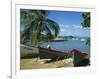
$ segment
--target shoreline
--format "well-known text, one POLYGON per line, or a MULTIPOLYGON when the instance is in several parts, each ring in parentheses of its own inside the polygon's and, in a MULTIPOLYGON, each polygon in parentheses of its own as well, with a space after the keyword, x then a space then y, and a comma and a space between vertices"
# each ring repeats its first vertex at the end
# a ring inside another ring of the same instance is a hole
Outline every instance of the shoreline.
POLYGON ((90 58, 89 60, 88 54, 82 52, 77 50, 78 49, 73 49, 72 51, 68 52, 63 52, 52 49, 37 47, 39 48, 30 48, 32 49, 24 47, 23 47, 21 52, 20 55, 21 53, 20 62, 20 67, 21 71, 23 69, 40 69, 44 68, 42 69, 49 68, 57 68, 68 67, 72 67, 87 66, 90 62, 90 58), (23 55, 21 54, 24 53, 23 55))

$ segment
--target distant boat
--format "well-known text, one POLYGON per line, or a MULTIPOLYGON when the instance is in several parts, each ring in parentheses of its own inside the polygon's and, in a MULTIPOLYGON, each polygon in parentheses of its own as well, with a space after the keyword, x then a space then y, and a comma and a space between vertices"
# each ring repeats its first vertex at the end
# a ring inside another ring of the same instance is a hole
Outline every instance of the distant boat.
POLYGON ((78 38, 72 38, 72 40, 78 40, 78 38))
POLYGON ((85 41, 85 39, 80 39, 80 41, 85 41))

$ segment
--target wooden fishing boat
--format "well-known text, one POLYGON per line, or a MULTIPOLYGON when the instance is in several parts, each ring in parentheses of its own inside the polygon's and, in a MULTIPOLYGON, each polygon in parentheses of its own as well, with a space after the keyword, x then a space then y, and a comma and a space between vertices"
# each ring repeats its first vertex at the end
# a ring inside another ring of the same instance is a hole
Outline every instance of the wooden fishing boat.
POLYGON ((39 53, 38 48, 25 45, 21 44, 20 47, 20 58, 29 58, 36 57, 39 53))
POLYGON ((48 48, 39 47, 39 54, 41 59, 44 58, 48 59, 46 58, 51 59, 62 58, 62 59, 67 56, 68 56, 69 53, 67 52, 58 51, 54 49, 48 48))
POLYGON ((89 65, 90 61, 89 60, 88 54, 86 53, 81 52, 75 49, 74 49, 69 53, 72 54, 73 62, 73 63, 75 67, 80 66, 85 66, 89 65))
POLYGON ((71 50, 73 51, 68 52, 64 52, 49 48, 37 47, 38 48, 34 47, 25 46, 21 45, 20 52, 21 52, 20 55, 21 58, 25 58, 30 57, 31 58, 37 56, 39 56, 41 60, 42 59, 50 59, 57 60, 61 60, 69 58, 72 58, 73 59, 73 63, 75 67, 78 66, 85 66, 89 64, 90 63, 89 60, 88 54, 86 53, 81 52, 76 49, 71 50))
POLYGON ((81 52, 76 49, 71 50, 73 51, 67 52, 57 51, 57 50, 45 48, 39 47, 39 55, 41 59, 45 59, 43 58, 48 59, 55 59, 59 60, 57 59, 64 60, 62 59, 72 58, 73 59, 73 63, 75 67, 78 66, 86 66, 90 63, 89 62, 88 54, 86 53, 81 52))

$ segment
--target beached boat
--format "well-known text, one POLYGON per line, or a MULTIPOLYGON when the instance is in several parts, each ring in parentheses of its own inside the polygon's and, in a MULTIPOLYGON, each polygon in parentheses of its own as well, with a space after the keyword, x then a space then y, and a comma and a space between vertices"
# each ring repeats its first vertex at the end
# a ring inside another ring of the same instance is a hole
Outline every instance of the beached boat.
POLYGON ((54 49, 48 48, 39 47, 39 52, 40 58, 46 58, 47 60, 47 58, 51 59, 49 58, 53 59, 62 58, 62 59, 67 56, 68 56, 69 53, 67 52, 58 51, 54 49))
POLYGON ((39 56, 41 60, 42 59, 50 59, 57 60, 61 60, 69 58, 72 58, 73 59, 73 63, 75 67, 78 66, 84 66, 89 65, 90 61, 89 63, 89 58, 87 53, 85 53, 81 52, 76 49, 71 50, 73 51, 68 52, 64 52, 49 48, 37 47, 39 48, 27 46, 23 45, 19 46, 21 47, 20 50, 20 57, 23 58, 28 58, 28 57, 32 58, 36 56, 39 56))
POLYGON ((20 58, 29 58, 36 57, 39 53, 38 48, 34 47, 21 44, 20 47, 20 58))
POLYGON ((50 59, 54 59, 61 60, 69 58, 72 58, 73 60, 74 67, 75 66, 87 66, 89 64, 89 60, 88 55, 87 53, 83 53, 75 49, 71 50, 73 51, 67 52, 57 51, 57 50, 45 48, 39 47, 39 55, 41 59, 45 59, 43 58, 50 59))
POLYGON ((73 63, 75 67, 80 66, 86 66, 90 64, 89 58, 87 53, 84 53, 79 51, 75 49, 74 49, 69 53, 72 54, 73 62, 73 63))

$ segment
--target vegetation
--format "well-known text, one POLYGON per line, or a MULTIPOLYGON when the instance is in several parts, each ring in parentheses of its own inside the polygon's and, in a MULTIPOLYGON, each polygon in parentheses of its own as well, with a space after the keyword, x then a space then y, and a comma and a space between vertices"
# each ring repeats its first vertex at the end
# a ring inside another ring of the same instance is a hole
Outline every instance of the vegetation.
MULTIPOLYGON (((83 27, 83 28, 87 28, 90 27, 90 12, 86 12, 82 14, 83 20, 83 22, 81 23, 83 27)), ((90 45, 90 38, 87 38, 86 40, 86 44, 89 45, 90 45)))
POLYGON ((90 46, 90 38, 87 38, 86 40, 86 44, 90 46))
POLYGON ((39 42, 41 39, 45 39, 46 38, 43 37, 48 37, 46 39, 48 39, 49 40, 55 37, 59 34, 60 27, 59 26, 56 22, 52 20, 47 18, 47 17, 49 13, 49 11, 39 10, 25 10, 21 9, 20 12, 20 23, 23 25, 24 29, 22 34, 21 35, 21 43, 25 43, 29 42, 34 45, 37 46, 39 46, 39 42))
POLYGON ((90 12, 86 12, 82 14, 83 19, 82 26, 86 28, 89 27, 90 27, 90 12))

